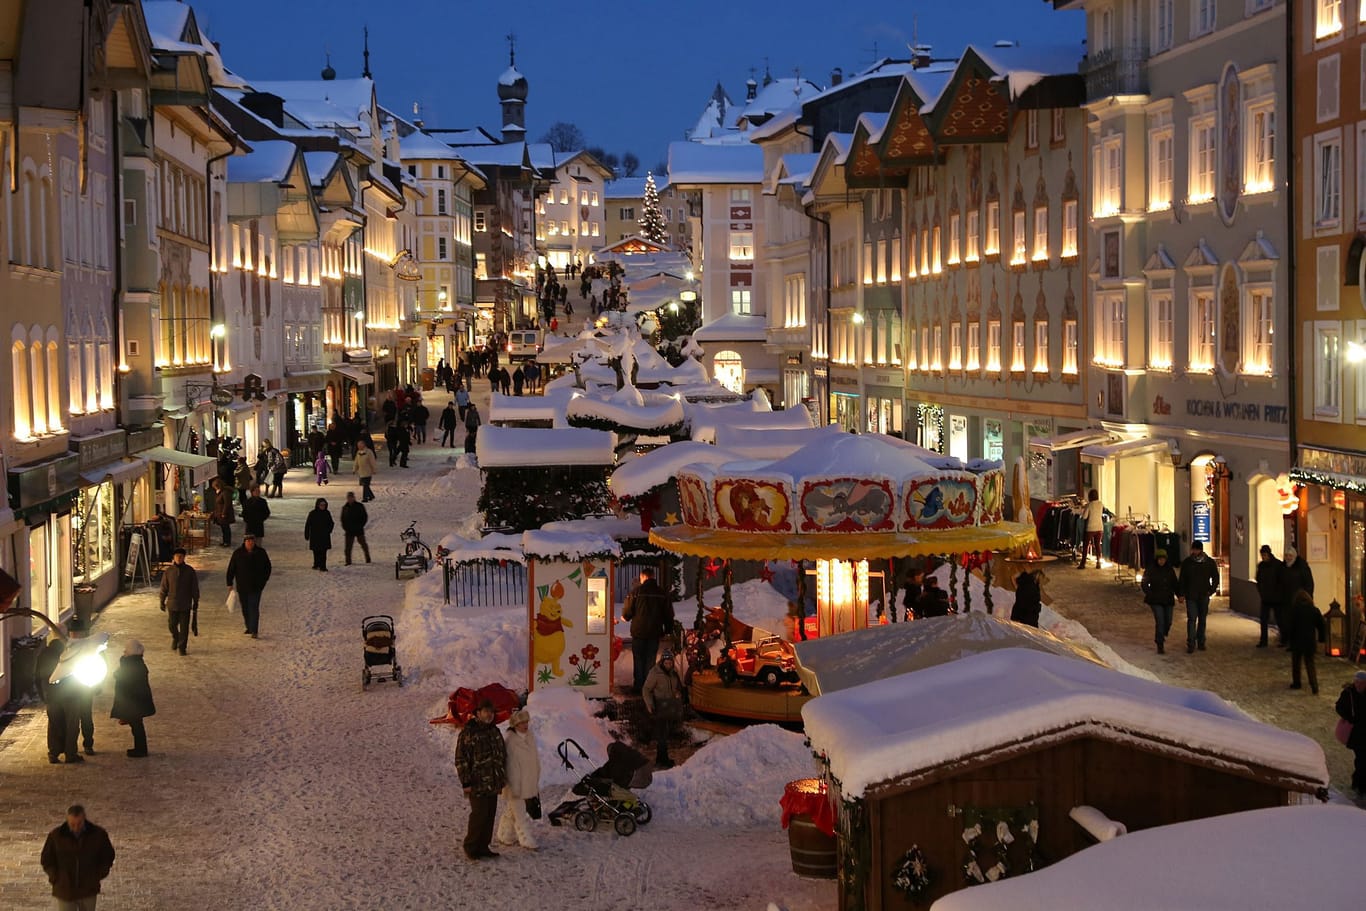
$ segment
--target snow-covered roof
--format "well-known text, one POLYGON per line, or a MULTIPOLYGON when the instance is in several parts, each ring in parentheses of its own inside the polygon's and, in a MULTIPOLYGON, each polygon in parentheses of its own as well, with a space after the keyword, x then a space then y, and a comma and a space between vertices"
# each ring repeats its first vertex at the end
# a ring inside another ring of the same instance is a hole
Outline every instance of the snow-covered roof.
POLYGON ((786 412, 775 412, 764 415, 774 418, 773 425, 764 429, 721 425, 714 428, 694 426, 694 432, 705 436, 710 433, 713 444, 738 453, 744 458, 771 462, 787 458, 807 445, 849 435, 838 425, 825 425, 818 427, 793 428, 783 417, 786 412))
POLYGON ((416 131, 400 138, 400 153, 404 161, 417 160, 462 160, 463 156, 445 142, 424 132, 416 131))
POLYGON ((313 151, 304 153, 305 164, 311 181, 316 185, 322 182, 332 171, 340 157, 337 152, 327 151, 313 151))
POLYGON ((1009 100, 1015 100, 1031 86, 1048 76, 1063 75, 1076 75, 1085 56, 1085 45, 1074 44, 1031 46, 1027 45, 1013 45, 1005 47, 970 45, 968 50, 974 52, 999 78, 1007 80, 1009 100))
POLYGON ((820 159, 820 153, 816 152, 809 153, 791 153, 783 156, 781 160, 781 167, 783 175, 780 179, 779 183, 790 183, 799 188, 803 187, 809 183, 811 175, 820 159))
POLYGON ((909 83, 923 103, 920 109, 922 114, 930 112, 934 107, 951 81, 956 64, 921 70, 914 70, 903 77, 909 83))
POLYGON ((889 112, 865 112, 859 116, 857 124, 868 132, 868 143, 877 143, 881 138, 889 119, 889 112))
MULTIPOLYGON (((641 199, 645 196, 646 178, 642 177, 625 177, 607 181, 604 188, 604 195, 606 199, 641 199)), ((661 193, 668 187, 669 183, 667 176, 656 176, 656 190, 661 193)))
POLYGON ((694 126, 687 134, 689 140, 694 141, 710 138, 717 133, 728 128, 733 118, 729 115, 735 106, 719 82, 715 86, 707 105, 694 126))
POLYGON ((802 108, 795 105, 786 110, 773 116, 762 124, 752 129, 746 134, 751 142, 760 142, 775 136, 796 124, 800 118, 802 108))
POLYGON ((764 341, 767 337, 767 325, 765 316, 753 314, 739 314, 732 311, 710 321, 694 332, 693 337, 699 341, 764 341))
POLYGON ((269 140, 252 142, 252 152, 242 155, 231 156, 227 160, 227 178, 230 183, 244 183, 283 182, 287 177, 297 154, 297 147, 294 143, 282 140, 269 140))
POLYGON ((186 51, 203 53, 204 49, 201 45, 188 44, 182 41, 192 8, 187 4, 173 0, 144 0, 142 5, 149 36, 154 49, 166 51, 186 51))
POLYGON ((570 395, 570 389, 556 388, 541 395, 527 396, 513 396, 494 393, 491 398, 488 421, 496 424, 535 421, 556 421, 563 418, 570 395))
POLYGON ((638 540, 647 536, 642 530, 638 516, 596 516, 579 519, 559 520, 548 522, 541 527, 542 531, 563 533, 605 535, 618 541, 629 540, 638 540))
POLYGON ((1362 905, 1359 877, 1343 874, 1350 867, 1349 852, 1366 840, 1366 812, 1342 805, 1305 805, 1267 808, 1210 817, 1140 830, 1097 844, 1032 873, 950 893, 933 903, 931 911, 1054 911, 1058 909, 1103 908, 1107 911, 1149 911, 1160 908, 1204 909, 1210 911, 1283 911, 1288 908, 1347 909, 1362 905))
POLYGON ((684 423, 684 410, 681 401, 671 396, 654 396, 648 404, 634 387, 628 386, 606 398, 584 395, 571 396, 565 412, 567 421, 573 426, 591 426, 599 424, 622 428, 626 432, 636 432, 650 434, 666 434, 675 432, 684 423), (636 393, 633 398, 622 394, 628 392, 636 393))
POLYGON ((499 77, 498 84, 504 86, 514 86, 527 81, 524 75, 517 70, 515 66, 510 65, 499 77))
POLYGON ((486 426, 480 429, 477 439, 477 457, 480 469, 545 466, 611 466, 614 462, 614 434, 604 431, 581 428, 547 429, 486 426))
MULTIPOLYGON (((690 434, 693 440, 729 446, 731 442, 745 444, 752 442, 749 438, 733 433, 718 440, 722 428, 773 431, 810 431, 812 427, 810 412, 803 406, 797 405, 780 411, 756 410, 753 402, 746 402, 728 407, 695 407, 690 409, 690 434)), ((821 429, 820 434, 807 435, 807 443, 826 434, 843 432, 837 428, 833 431, 821 429)))
POLYGON ((621 552, 619 544, 610 536, 602 533, 567 531, 551 531, 540 529, 524 532, 522 536, 523 551, 528 558, 575 560, 606 556, 619 557, 621 552))
POLYGON ((374 98, 374 83, 369 78, 322 80, 296 80, 253 82, 252 86, 256 91, 270 93, 284 99, 286 108, 290 115, 313 127, 344 126, 356 129, 360 135, 368 135, 372 126, 370 119, 374 98))
POLYGON ((825 756, 846 797, 862 796, 869 788, 949 762, 1029 743, 1038 745, 1080 732, 1219 763, 1228 769, 1258 765, 1300 780, 1308 787, 1325 786, 1329 779, 1322 747, 1310 738, 1258 722, 1214 694, 1139 679, 1089 663, 1042 652, 1011 648, 973 655, 945 664, 816 697, 802 708, 805 729, 815 751, 825 756))
POLYGON ((522 536, 517 534, 490 533, 478 539, 472 540, 453 535, 448 536, 440 542, 443 547, 448 548, 453 563, 488 561, 511 561, 524 564, 525 560, 522 548, 522 536))
POLYGON ((527 150, 532 166, 548 176, 557 168, 557 157, 552 146, 547 143, 527 143, 527 150))
POLYGON ((470 163, 479 167, 520 167, 525 164, 527 146, 522 141, 492 145, 475 145, 462 147, 461 157, 470 163))
POLYGON ((676 186, 707 184, 760 184, 763 179, 763 153, 761 148, 749 143, 730 145, 709 145, 690 142, 675 142, 670 144, 668 154, 668 174, 670 182, 676 186))
POLYGON ((625 461, 614 471, 609 480, 609 489, 616 497, 640 497, 657 487, 667 484, 675 478, 679 469, 692 464, 723 464, 743 457, 739 454, 726 448, 695 441, 680 441, 663 446, 625 461))
POLYGON ((795 643, 799 675, 810 694, 820 695, 954 661, 969 655, 1005 648, 1026 648, 1098 662, 1096 656, 1088 649, 1060 639, 1045 631, 976 610, 944 617, 928 617, 909 622, 882 625, 795 643))
POLYGON ((774 79, 761 87, 752 101, 747 102, 737 117, 737 121, 751 120, 784 112, 821 93, 821 88, 809 80, 805 79, 788 77, 774 79))

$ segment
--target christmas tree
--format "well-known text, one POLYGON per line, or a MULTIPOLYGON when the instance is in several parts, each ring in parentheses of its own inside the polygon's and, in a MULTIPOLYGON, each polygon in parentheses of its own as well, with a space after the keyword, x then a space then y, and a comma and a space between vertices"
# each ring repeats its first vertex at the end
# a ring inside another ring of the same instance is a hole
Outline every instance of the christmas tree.
POLYGON ((668 228, 662 213, 658 193, 652 172, 647 172, 643 210, 639 223, 643 237, 651 242, 663 245, 667 245, 669 241, 668 228))

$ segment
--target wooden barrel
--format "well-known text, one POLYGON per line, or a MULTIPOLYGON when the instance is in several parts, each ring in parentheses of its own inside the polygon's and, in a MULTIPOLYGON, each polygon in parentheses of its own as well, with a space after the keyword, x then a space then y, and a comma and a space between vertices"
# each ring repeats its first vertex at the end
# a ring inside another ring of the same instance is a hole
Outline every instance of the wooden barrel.
POLYGON ((837 873, 836 839, 821 832, 808 815, 792 815, 788 829, 792 867, 795 874, 819 878, 835 878, 837 873))

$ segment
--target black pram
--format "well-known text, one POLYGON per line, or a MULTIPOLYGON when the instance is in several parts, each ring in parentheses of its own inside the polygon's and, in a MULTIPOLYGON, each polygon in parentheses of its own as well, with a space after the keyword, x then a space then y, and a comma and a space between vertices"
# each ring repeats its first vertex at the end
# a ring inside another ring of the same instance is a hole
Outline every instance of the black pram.
POLYGON ((396 635, 393 618, 388 615, 373 615, 364 618, 361 623, 364 645, 364 664, 362 678, 363 691, 372 681, 393 680, 401 687, 403 683, 403 673, 398 661, 395 647, 396 635))
MULTIPOLYGON (((611 820, 617 835, 630 836, 638 826, 647 824, 653 816, 649 805, 630 790, 647 788, 653 779, 646 757, 623 742, 615 741, 607 747, 607 762, 586 775, 571 788, 576 797, 567 799, 549 813, 551 825, 559 826, 570 820, 579 831, 593 831, 600 820, 611 820)), ((558 753, 566 770, 575 768, 569 756, 568 746, 572 744, 581 759, 587 760, 587 754, 576 741, 569 739, 559 743, 558 753)))

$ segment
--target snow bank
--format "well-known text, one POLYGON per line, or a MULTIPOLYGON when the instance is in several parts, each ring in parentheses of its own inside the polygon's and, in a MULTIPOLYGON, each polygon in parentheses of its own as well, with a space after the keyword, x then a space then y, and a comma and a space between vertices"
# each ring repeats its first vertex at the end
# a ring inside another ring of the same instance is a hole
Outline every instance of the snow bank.
POLYGON ((732 735, 713 739, 675 769, 656 773, 652 785, 643 793, 658 818, 711 827, 764 825, 779 826, 781 818, 779 803, 787 781, 815 776, 820 772, 803 736, 774 725, 755 725, 732 735))

